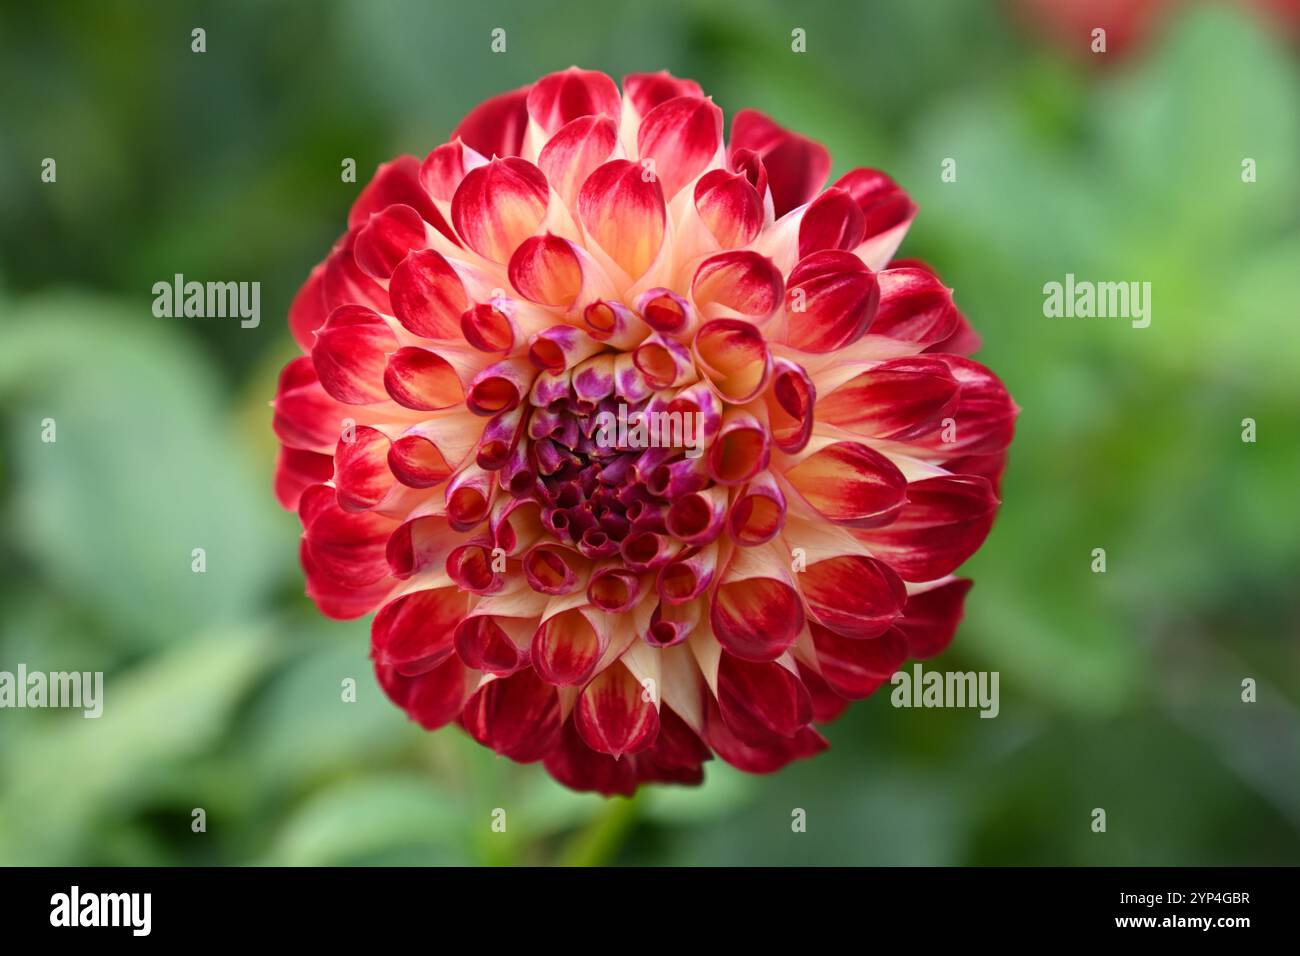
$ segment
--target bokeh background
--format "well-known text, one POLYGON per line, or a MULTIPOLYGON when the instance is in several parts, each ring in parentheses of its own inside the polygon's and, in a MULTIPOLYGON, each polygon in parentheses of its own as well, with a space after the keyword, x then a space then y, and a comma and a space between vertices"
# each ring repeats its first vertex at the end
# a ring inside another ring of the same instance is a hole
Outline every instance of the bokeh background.
POLYGON ((3 4, 0 34, 0 669, 105 670, 106 713, 98 722, 67 711, 0 711, 0 864, 170 864, 580 863, 670 864, 1300 864, 1300 90, 1295 3, 987 2, 575 2, 241 2, 3 4), (831 752, 770 777, 744 776, 714 761, 702 789, 657 789, 629 802, 567 792, 538 769, 498 759, 453 728, 426 735, 384 699, 367 666, 367 624, 326 622, 302 595, 294 518, 272 502, 270 408, 276 372, 294 351, 283 317, 296 288, 339 231, 359 185, 340 182, 340 161, 355 157, 361 178, 396 153, 426 154, 478 100, 573 63, 621 75, 664 68, 698 79, 728 113, 752 105, 831 147, 838 174, 858 164, 886 168, 917 198, 922 212, 901 253, 933 261, 986 341, 979 358, 1000 373, 1023 408, 994 534, 966 570, 976 581, 956 643, 932 667, 1000 671, 1002 712, 894 710, 881 692, 830 727, 831 752), (151 285, 180 271, 188 278, 262 282, 262 322, 153 318, 151 285), (1065 277, 1152 282, 1153 322, 1044 318, 1042 286, 1065 277), (1108 53, 1089 52, 1092 26, 1109 27, 1108 53), (207 549, 207 574, 190 573, 192 548, 207 549), (507 53, 489 52, 492 28, 507 29, 507 53), (207 53, 189 51, 193 27, 207 29, 207 53), (57 160, 57 183, 40 182, 42 158, 57 160), (357 678, 358 702, 340 701, 343 678, 357 678), (957 159, 957 182, 940 182, 942 159, 957 159), (791 52, 792 28, 807 30, 807 53, 791 52), (57 420, 57 443, 40 441, 42 419, 57 420), (1241 702, 1243 678, 1258 681, 1258 702, 1241 702), (508 809, 507 833, 490 830, 495 807, 508 809), (807 810, 807 833, 791 832, 792 809, 807 810), (207 833, 191 832, 193 808, 207 811, 207 833), (1257 420, 1258 441, 1242 442, 1242 419, 1257 420), (1107 833, 1090 830, 1095 807, 1107 810, 1107 833), (1096 547, 1107 549, 1107 573, 1091 572, 1096 547), (1242 159, 1256 160, 1257 182, 1242 182, 1242 159))

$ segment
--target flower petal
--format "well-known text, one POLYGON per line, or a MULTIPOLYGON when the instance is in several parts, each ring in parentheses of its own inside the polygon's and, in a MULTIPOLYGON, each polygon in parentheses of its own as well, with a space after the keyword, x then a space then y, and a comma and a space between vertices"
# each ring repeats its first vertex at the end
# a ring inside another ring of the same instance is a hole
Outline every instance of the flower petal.
POLYGON ((462 280, 443 256, 434 250, 421 250, 410 254, 393 270, 389 286, 393 313, 404 328, 416 335, 437 339, 457 339, 460 335, 460 317, 470 305, 462 280))
POLYGON ((464 177, 468 171, 486 162, 486 158, 469 147, 459 139, 452 140, 433 149, 423 162, 420 171, 420 181, 425 190, 438 202, 449 203, 464 177))
POLYGON ((382 280, 389 279, 398 265, 410 251, 426 248, 427 242, 425 222, 413 207, 402 204, 394 204, 371 216, 369 222, 358 232, 354 252, 358 266, 372 277, 382 280))
POLYGON ((565 722, 559 741, 545 757, 544 765, 547 771, 563 785, 578 791, 595 791, 607 796, 632 796, 638 785, 638 769, 633 760, 618 759, 592 749, 577 731, 575 718, 565 722))
POLYGON ((711 586, 715 576, 719 549, 716 543, 710 543, 702 548, 678 557, 661 568, 657 578, 657 589, 663 601, 672 604, 680 604, 691 601, 700 596, 711 586))
POLYGON ((593 302, 586 306, 583 312, 583 317, 588 333, 594 338, 617 348, 623 348, 636 344, 644 335, 644 327, 636 315, 622 303, 602 299, 593 302))
POLYGON ((500 592, 505 586, 504 571, 498 570, 492 554, 492 541, 489 535, 480 535, 460 544, 449 553, 445 565, 446 573, 457 586, 466 592, 478 595, 488 595, 500 592))
POLYGON ((622 83, 625 96, 639 116, 644 116, 659 105, 671 99, 683 96, 702 96, 702 90, 698 83, 692 80, 673 77, 666 69, 653 73, 630 74, 624 77, 622 83))
POLYGON ((577 298, 583 286, 583 273, 582 264, 571 242, 548 233, 544 235, 530 237, 521 244, 510 259, 508 273, 512 285, 526 299, 532 302, 567 310, 577 298))
POLYGON ((436 730, 459 717, 467 693, 469 673, 463 663, 453 655, 436 668, 415 676, 406 676, 376 661, 375 666, 377 680, 389 698, 426 730, 436 730))
POLYGON ((1012 440, 1018 408, 999 378, 983 365, 963 357, 933 353, 933 358, 944 363, 960 387, 954 407, 950 412, 953 427, 950 433, 938 427, 916 438, 916 444, 945 457, 995 455, 1004 452, 1012 440))
POLYGON ((433 487, 450 477, 454 470, 443 451, 432 439, 420 434, 406 434, 394 441, 388 451, 387 466, 399 482, 408 487, 417 489, 433 487))
POLYGON ((275 494, 280 505, 287 510, 296 510, 301 496, 307 487, 330 480, 335 467, 332 458, 328 455, 282 445, 278 452, 274 483, 275 494))
POLYGON ((716 486, 679 497, 672 502, 667 515, 667 529, 682 542, 691 546, 700 546, 715 540, 721 533, 727 513, 728 498, 727 489, 716 486))
POLYGON ((759 193, 743 174, 717 169, 708 172, 697 181, 694 191, 695 208, 701 219, 720 246, 730 249, 748 244, 757 236, 763 225, 763 204, 759 193))
POLYGON ((772 369, 772 358, 761 331, 751 323, 736 319, 717 319, 705 323, 696 334, 693 345, 698 367, 720 397, 733 404, 743 404, 757 396, 767 385, 772 369))
POLYGON ((717 435, 711 443, 705 456, 709 475, 721 485, 730 486, 740 485, 752 479, 767 468, 771 458, 770 438, 767 429, 750 413, 731 408, 724 415, 722 424, 717 435))
POLYGON ((385 545, 385 558, 393 575, 403 580, 429 570, 441 571, 450 552, 461 539, 461 535, 451 529, 445 517, 440 515, 426 515, 406 520, 391 533, 385 545))
POLYGON ((734 498, 728 518, 728 527, 732 538, 736 544, 746 547, 754 547, 772 540, 783 528, 786 505, 785 499, 770 472, 765 471, 745 486, 744 490, 734 498))
POLYGON ((531 548, 523 558, 523 569, 528 585, 543 594, 558 595, 570 594, 582 589, 586 583, 587 563, 580 554, 566 546, 553 542, 542 542, 531 548))
POLYGON ((601 115, 591 115, 574 119, 557 132, 542 149, 538 158, 538 164, 552 187, 570 209, 575 209, 580 188, 593 171, 610 158, 618 143, 617 125, 611 118, 601 115))
POLYGON ((512 350, 516 340, 517 332, 515 325, 509 315, 496 305, 489 303, 478 303, 465 311, 460 317, 460 328, 466 342, 476 349, 486 352, 508 352, 512 350))
POLYGON ((338 401, 355 405, 364 405, 388 400, 388 395, 384 387, 384 374, 388 354, 396 350, 397 342, 390 328, 380 315, 362 306, 343 306, 334 311, 317 335, 312 351, 312 362, 325 390, 338 401))
POLYGON ((636 764, 642 779, 696 785, 703 781, 702 763, 711 759, 713 754, 688 723, 668 706, 661 706, 659 712, 659 733, 651 747, 637 755, 636 764))
POLYGON ((485 258, 497 263, 506 263, 522 242, 538 231, 546 216, 549 199, 549 188, 544 174, 535 165, 516 157, 495 160, 468 172, 452 199, 451 214, 456 230, 467 246, 485 258))
POLYGON ((890 629, 877 638, 862 640, 845 637, 814 623, 810 627, 818 664, 822 676, 836 693, 853 700, 863 699, 871 694, 905 662, 908 650, 907 643, 897 629, 890 629))
POLYGON ((304 527, 301 555, 307 577, 308 595, 319 602, 327 615, 351 617, 366 613, 380 602, 393 583, 386 554, 387 542, 398 522, 372 512, 347 512, 338 505, 335 490, 327 485, 316 485, 305 490, 299 501, 299 515, 304 527), (347 609, 345 615, 333 615, 324 603, 332 599, 342 602, 334 609, 347 609))
POLYGON ((686 299, 669 289, 661 287, 656 287, 645 291, 637 298, 636 309, 645 323, 657 332, 668 333, 678 333, 694 322, 694 310, 686 299))
POLYGON ((619 567, 608 567, 598 571, 592 575, 587 591, 588 600, 593 606, 608 613, 623 613, 631 610, 641 595, 641 576, 635 572, 619 567))
POLYGON ((669 200, 707 168, 717 153, 722 141, 723 123, 722 112, 711 100, 698 96, 681 96, 660 104, 643 117, 637 135, 638 153, 642 161, 653 159, 655 172, 662 184, 664 196, 669 200))
POLYGON ((585 230, 602 251, 634 281, 644 275, 657 256, 663 244, 666 230, 666 217, 663 191, 657 177, 646 178, 640 164, 621 159, 611 161, 597 168, 582 185, 578 199, 578 215, 585 230))
POLYGON ((358 305, 367 307, 382 313, 392 312, 389 297, 384 288, 358 265, 355 255, 356 241, 362 227, 358 226, 337 242, 326 260, 321 282, 322 295, 325 311, 329 313, 344 305, 358 305))
POLYGON ((514 630, 524 622, 514 619, 485 614, 471 613, 457 628, 454 638, 457 655, 469 666, 500 677, 509 676, 529 664, 528 644, 525 639, 522 646, 508 628, 514 630))
POLYGON ((860 555, 843 555, 812 562, 796 579, 811 613, 818 623, 843 636, 856 639, 869 639, 879 637, 902 616, 907 594, 904 584, 889 566, 876 559, 860 555))
POLYGON ((906 487, 906 503, 892 524, 856 533, 873 554, 885 561, 906 581, 930 581, 951 573, 980 547, 991 528, 999 502, 986 478, 968 475, 948 475, 912 481, 906 487))
POLYGON ((780 272, 769 258, 751 250, 733 250, 714 255, 699 265, 692 281, 692 297, 699 312, 704 318, 737 317, 760 323, 770 317, 781 304, 784 282, 780 272))
POLYGON ((834 691, 828 683, 814 670, 799 661, 798 673, 800 679, 808 691, 812 701, 813 720, 820 724, 828 723, 838 718, 851 702, 834 691))
POLYGON ((326 306, 324 294, 324 281, 325 265, 319 264, 312 269, 309 277, 294 297, 289 310, 289 322, 291 331, 296 341, 303 350, 309 352, 314 342, 313 333, 322 326, 328 317, 329 311, 326 306))
POLYGON ((801 451, 809 441, 816 416, 817 390, 807 371, 797 363, 785 358, 776 358, 773 362, 772 386, 765 396, 773 442, 782 451, 791 454, 801 451))
POLYGON ((770 661, 780 656, 793 644, 804 624, 803 609, 787 567, 771 546, 737 550, 722 577, 710 603, 710 622, 719 644, 731 654, 750 661, 770 661))
POLYGON ((656 332, 644 340, 632 354, 632 363, 653 389, 666 389, 684 384, 695 379, 695 370, 690 351, 684 346, 673 339, 656 332))
POLYGON ((458 405, 464 400, 465 390, 455 369, 449 361, 433 351, 417 347, 403 347, 389 355, 383 379, 387 394, 400 405, 413 410, 434 411, 458 405))
POLYGON ((594 672, 609 643, 608 635, 598 630, 580 608, 573 608, 549 617, 539 625, 531 639, 530 656, 538 676, 549 683, 563 686, 584 684, 594 672))
POLYGON ((332 456, 344 427, 344 419, 355 414, 350 407, 337 401, 324 390, 309 356, 300 356, 286 365, 281 374, 274 403, 273 428, 280 441, 288 447, 325 454, 332 456))
POLYGON ((351 585, 340 581, 333 575, 323 572, 307 541, 301 543, 299 556, 306 581, 306 593, 323 615, 336 620, 351 620, 368 614, 381 605, 391 591, 393 584, 391 579, 381 578, 366 584, 351 585))
POLYGON ((420 180, 421 161, 414 156, 405 155, 381 165, 353 204, 348 217, 349 231, 359 230, 367 224, 371 216, 395 204, 404 204, 415 209, 423 219, 454 241, 454 235, 420 180))
POLYGON ((550 137, 571 121, 584 116, 604 116, 617 122, 621 111, 621 98, 615 82, 602 72, 571 68, 544 76, 532 86, 527 99, 527 112, 532 121, 538 125, 546 136, 550 137))
POLYGON ((795 760, 810 757, 825 750, 830 745, 812 726, 806 726, 790 737, 771 736, 759 744, 748 743, 739 738, 721 717, 717 705, 710 699, 705 725, 705 739, 723 760, 742 771, 752 773, 773 773, 795 760))
POLYGON ((917 207, 907 194, 886 174, 877 170, 859 168, 847 173, 837 181, 832 188, 842 189, 850 194, 863 215, 862 241, 852 248, 873 269, 882 268, 893 255, 916 214, 917 207))
POLYGON ((826 250, 852 251, 862 240, 865 227, 865 220, 861 209, 847 190, 833 187, 826 190, 810 203, 800 222, 798 240, 798 256, 802 259, 815 252, 826 250))
MULTIPOLYGON (((979 350, 982 344, 980 337, 974 330, 965 316, 958 310, 956 328, 948 337, 927 347, 927 351, 938 352, 968 356, 979 350)), ((889 268, 917 268, 937 276, 936 270, 924 260, 913 259, 896 259, 889 263, 889 268)))
POLYGON ((468 610, 468 595, 457 588, 449 587, 411 592, 387 604, 374 619, 371 630, 371 655, 376 664, 392 668, 404 676, 418 675, 437 667, 454 654, 454 633, 468 610))
POLYGON ((457 531, 469 531, 486 519, 491 508, 492 499, 497 487, 492 478, 493 473, 473 464, 459 471, 447 485, 445 493, 447 519, 457 531))
POLYGON ((742 149, 753 150, 761 159, 767 173, 777 218, 809 201, 821 188, 829 174, 831 164, 829 152, 821 145, 784 129, 763 114, 753 109, 743 109, 734 116, 728 154, 733 157, 742 149))
POLYGON ((939 654, 949 645, 962 618, 965 598, 974 583, 968 579, 952 579, 938 586, 912 594, 908 598, 903 617, 894 627, 906 640, 909 658, 928 659, 939 654))
POLYGON ((960 385, 945 361, 927 356, 910 356, 883 362, 863 372, 819 398, 816 407, 817 419, 869 437, 902 440, 918 437, 938 430, 941 420, 955 412, 960 385))
POLYGON ((920 268, 891 268, 877 274, 880 292, 879 304, 870 331, 874 334, 923 346, 932 345, 948 337, 956 330, 959 313, 953 304, 951 291, 933 274, 920 268))
POLYGON ((494 416, 483 429, 476 454, 476 463, 482 468, 488 471, 496 471, 506 466, 522 435, 523 411, 521 406, 494 416))
POLYGON ((555 688, 541 679, 529 667, 506 677, 493 679, 479 687, 466 703, 461 718, 463 726, 476 741, 519 763, 535 762, 547 754, 557 741, 561 725, 560 700, 555 688))
POLYGON ((621 662, 616 662, 595 677, 581 692, 575 710, 575 725, 582 739, 593 749, 617 758, 643 750, 652 745, 659 732, 658 710, 653 695, 648 695, 635 677, 621 662))
POLYGON ((360 511, 375 507, 387 496, 396 481, 388 466, 389 440, 380 430, 358 425, 350 441, 341 438, 334 458, 335 468, 333 477, 340 505, 347 510, 360 511))
POLYGON ((463 118, 453 133, 453 139, 458 138, 485 158, 518 156, 522 149, 528 122, 527 103, 530 87, 524 87, 493 97, 483 102, 463 118))
POLYGON ((858 340, 877 316, 880 293, 877 274, 873 273, 855 256, 845 252, 829 250, 813 253, 800 261, 790 273, 786 296, 786 310, 789 320, 787 343, 802 351, 821 353, 832 352, 858 340))
POLYGON ((791 737, 812 720, 811 699, 797 675, 776 661, 762 662, 748 661, 724 652, 720 658, 717 679, 717 700, 721 717, 736 736, 749 743, 761 745, 773 737, 791 737))
POLYGON ((466 403, 470 411, 476 414, 488 416, 511 410, 519 405, 532 386, 536 371, 526 359, 509 359, 492 365, 477 373, 471 381, 466 403))
POLYGON ((830 443, 808 455, 799 463, 785 472, 786 479, 813 509, 832 522, 859 528, 874 527, 893 521, 905 507, 907 485, 905 477, 888 457, 859 442, 839 441, 830 443))

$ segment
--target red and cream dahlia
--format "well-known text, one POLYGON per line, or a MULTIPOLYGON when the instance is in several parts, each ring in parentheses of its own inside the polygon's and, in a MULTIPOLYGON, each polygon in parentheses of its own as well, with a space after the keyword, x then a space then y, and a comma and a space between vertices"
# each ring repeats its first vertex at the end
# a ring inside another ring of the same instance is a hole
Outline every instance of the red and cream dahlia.
POLYGON ((303 353, 283 370, 275 405, 279 501, 300 514, 307 592, 327 616, 350 619, 374 611, 371 652, 380 686, 426 729, 456 721, 479 742, 519 762, 539 761, 572 788, 629 794, 643 781, 697 782, 713 753, 745 771, 768 772, 827 747, 816 727, 883 684, 909 657, 932 657, 951 641, 970 582, 952 575, 989 532, 1016 408, 999 379, 966 356, 979 342, 939 278, 922 262, 891 259, 917 210, 887 174, 856 168, 827 188, 828 151, 749 109, 738 113, 724 142, 722 112, 693 82, 662 74, 627 76, 622 93, 607 75, 572 68, 481 104, 423 162, 408 155, 381 166, 350 210, 347 231, 297 294, 288 319, 303 353))

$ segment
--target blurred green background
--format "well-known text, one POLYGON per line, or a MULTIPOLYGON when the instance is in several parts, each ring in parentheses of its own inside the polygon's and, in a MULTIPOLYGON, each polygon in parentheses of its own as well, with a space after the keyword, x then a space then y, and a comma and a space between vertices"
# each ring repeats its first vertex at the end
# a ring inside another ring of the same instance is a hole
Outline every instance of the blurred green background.
POLYGON ((0 15, 0 669, 105 670, 105 715, 97 722, 68 711, 0 711, 0 864, 245 864, 249 863, 1124 864, 1300 863, 1300 440, 1300 67, 1278 24, 1224 5, 1171 10, 1144 44, 1099 58, 1076 30, 1065 49, 1020 6, 947 0, 815 4, 687 2, 249 2, 5 4, 0 15), (481 99, 574 63, 614 74, 665 68, 698 79, 728 113, 752 105, 832 148, 837 174, 859 164, 886 168, 917 198, 922 212, 901 253, 933 261, 986 341, 979 358, 999 372, 1023 408, 995 532, 966 570, 977 580, 958 639, 933 667, 1000 671, 1002 712, 894 710, 882 692, 830 726, 831 752, 770 777, 745 776, 713 761, 703 789, 656 789, 631 802, 569 793, 540 770, 500 760, 453 728, 426 735, 384 699, 369 670, 367 624, 326 622, 302 595, 295 518, 274 506, 269 402, 279 366, 295 352, 283 318, 294 291, 340 230, 359 185, 340 182, 340 161, 355 157, 361 177, 396 153, 426 154, 481 99), (153 318, 151 285, 180 271, 188 278, 261 281, 263 322, 153 318), (1044 318, 1042 286, 1065 277, 1152 282, 1153 322, 1044 318), (492 28, 506 28, 508 53, 489 52, 492 28), (207 548, 207 574, 190 573, 193 547, 207 548), (189 51, 193 27, 207 29, 207 53, 189 51), (807 30, 807 54, 791 53, 792 28, 807 30), (340 702, 341 680, 358 681, 357 703, 340 702), (1244 677, 1258 681, 1258 703, 1241 703, 1244 677), (42 419, 57 420, 57 443, 40 441, 42 419), (507 833, 490 830, 495 807, 508 809, 507 833), (43 158, 57 160, 57 183, 40 181, 43 158), (792 809, 807 810, 807 833, 791 832, 792 809), (957 182, 940 182, 943 159, 957 159, 957 182), (1090 830, 1094 807, 1107 810, 1107 833, 1090 830), (190 831, 194 807, 206 809, 207 832, 190 831), (1107 573, 1090 571, 1096 547, 1107 549, 1107 573), (1256 160, 1258 181, 1242 183, 1242 159, 1256 160), (1241 441, 1245 417, 1258 422, 1258 442, 1241 441))

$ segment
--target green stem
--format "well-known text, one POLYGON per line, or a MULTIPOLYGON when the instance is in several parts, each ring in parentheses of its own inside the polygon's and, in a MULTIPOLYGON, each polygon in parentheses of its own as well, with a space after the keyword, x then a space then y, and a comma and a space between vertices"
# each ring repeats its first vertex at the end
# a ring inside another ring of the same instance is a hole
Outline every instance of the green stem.
POLYGON ((581 830, 577 833, 560 854, 558 863, 563 866, 588 867, 605 865, 618 851, 636 822, 641 792, 630 798, 611 798, 605 808, 581 830))

